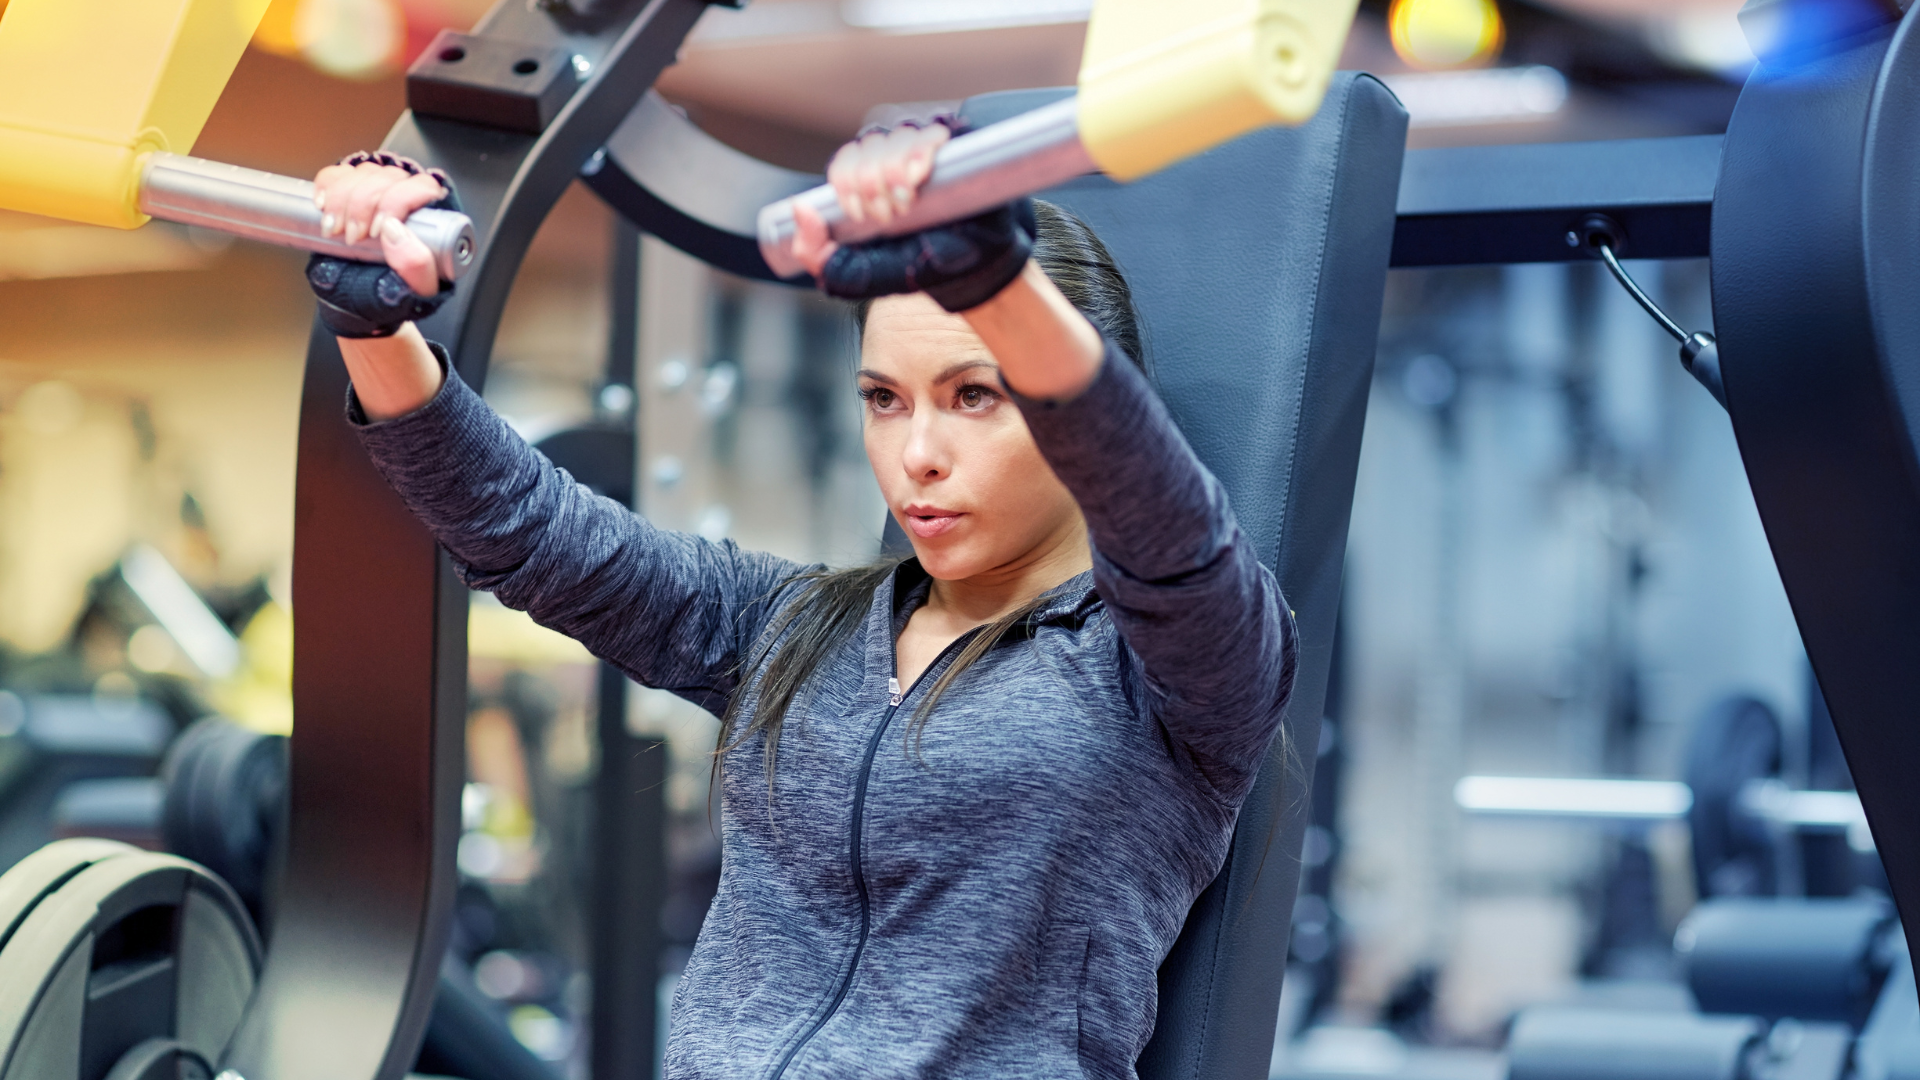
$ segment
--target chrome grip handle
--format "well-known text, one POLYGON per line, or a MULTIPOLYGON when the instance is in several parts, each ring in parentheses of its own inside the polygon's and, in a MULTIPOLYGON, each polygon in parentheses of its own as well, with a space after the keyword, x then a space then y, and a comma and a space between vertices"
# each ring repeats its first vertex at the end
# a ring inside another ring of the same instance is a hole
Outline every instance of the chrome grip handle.
MULTIPOLYGON (((177 154, 155 152, 150 157, 142 174, 138 208, 149 216, 178 223, 204 227, 260 241, 358 261, 383 263, 385 258, 378 238, 369 237, 349 246, 341 238, 321 235, 322 213, 313 204, 313 182, 177 154)), ((439 276, 448 281, 458 280, 473 263, 476 244, 471 219, 455 211, 424 208, 413 213, 405 223, 432 251, 439 276)))
POLYGON ((1071 97, 955 138, 942 146, 911 210, 882 228, 870 221, 857 223, 843 216, 834 188, 824 184, 761 208, 756 229, 762 256, 779 277, 790 278, 805 272, 791 250, 795 232, 793 204, 804 201, 822 216, 836 242, 855 243, 883 236, 902 235, 978 214, 1011 200, 1098 170, 1079 139, 1076 100, 1071 97))

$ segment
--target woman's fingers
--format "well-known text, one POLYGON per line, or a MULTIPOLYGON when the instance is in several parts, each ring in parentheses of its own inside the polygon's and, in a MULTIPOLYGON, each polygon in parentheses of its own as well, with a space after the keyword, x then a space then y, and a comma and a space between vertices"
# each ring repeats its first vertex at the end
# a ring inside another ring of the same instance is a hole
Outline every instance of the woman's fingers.
POLYGON ((334 166, 322 171, 316 179, 315 203, 323 210, 322 235, 339 237, 351 245, 372 234, 375 226, 374 217, 381 201, 389 190, 413 177, 403 169, 372 163, 365 163, 354 167, 334 166))
POLYGON ((841 147, 828 167, 828 176, 848 220, 857 223, 871 221, 884 226, 907 212, 917 200, 919 189, 931 173, 934 155, 952 137, 945 125, 933 124, 923 128, 903 127, 890 132, 877 132, 841 147))
POLYGON ((834 187, 844 214, 852 221, 858 223, 864 221, 864 211, 853 185, 853 170, 860 153, 858 142, 853 142, 842 146, 835 154, 827 170, 828 181, 834 187))
POLYGON ((886 194, 891 203, 892 214, 897 217, 905 214, 917 199, 920 187, 930 175, 934 154, 951 137, 945 125, 935 124, 921 129, 903 129, 883 157, 882 166, 886 194))
POLYGON ((899 153, 899 132, 891 131, 882 135, 871 135, 860 140, 860 166, 854 175, 860 189, 860 198, 866 202, 866 215, 882 225, 893 222, 893 192, 887 183, 887 170, 899 153))
POLYGON ((820 279, 828 260, 838 248, 838 244, 831 239, 828 227, 817 211, 804 203, 796 202, 794 206, 795 234, 792 248, 794 256, 813 277, 820 279))
POLYGON ((346 194, 346 205, 341 209, 344 222, 342 237, 347 244, 354 244, 372 233, 374 213, 388 190, 411 177, 406 171, 395 167, 369 164, 356 167, 358 176, 352 190, 346 194))
POLYGON ((418 237, 404 225, 402 217, 384 216, 378 235, 386 262, 414 292, 422 296, 434 296, 438 290, 438 277, 432 253, 418 237))
POLYGON ((934 124, 920 131, 911 152, 907 155, 905 184, 915 198, 920 187, 931 174, 934 159, 939 149, 952 139, 951 131, 944 124, 934 124))
POLYGON ((315 181, 314 203, 316 208, 323 211, 323 233, 331 233, 332 227, 324 213, 330 199, 336 207, 341 203, 336 193, 336 189, 342 188, 354 173, 350 167, 335 164, 322 168, 316 176, 315 181))
POLYGON ((444 197, 446 191, 433 176, 423 174, 410 176, 405 180, 386 189, 377 202, 369 230, 370 235, 379 236, 383 233, 384 221, 389 218, 405 221, 412 213, 444 197))
POLYGON ((322 234, 326 236, 336 236, 342 229, 344 222, 341 210, 347 203, 347 193, 357 184, 358 176, 354 168, 340 165, 333 165, 322 169, 316 176, 314 200, 316 208, 322 211, 322 234))

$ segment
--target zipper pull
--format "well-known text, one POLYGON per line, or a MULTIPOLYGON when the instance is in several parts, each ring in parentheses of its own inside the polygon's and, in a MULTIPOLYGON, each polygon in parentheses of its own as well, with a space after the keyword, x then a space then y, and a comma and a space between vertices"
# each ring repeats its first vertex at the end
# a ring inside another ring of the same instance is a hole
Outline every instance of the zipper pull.
POLYGON ((889 705, 898 707, 901 703, 903 695, 900 683, 897 676, 889 676, 888 681, 888 691, 890 696, 889 705))

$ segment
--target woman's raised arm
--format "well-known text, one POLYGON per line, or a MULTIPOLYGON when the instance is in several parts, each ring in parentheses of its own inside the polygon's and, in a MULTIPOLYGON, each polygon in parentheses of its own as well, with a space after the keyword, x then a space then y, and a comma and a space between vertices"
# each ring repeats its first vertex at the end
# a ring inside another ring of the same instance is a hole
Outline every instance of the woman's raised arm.
MULTIPOLYGON (((1151 711, 1224 799, 1238 800, 1256 775, 1290 696, 1297 651, 1292 620, 1277 583, 1234 518, 1222 487, 1198 459, 1138 368, 1110 346, 1032 259, 1012 209, 910 238, 857 247, 840 256, 818 214, 797 206, 795 254, 833 293, 863 287, 874 293, 926 290, 947 309, 961 314, 992 353, 1045 460, 1073 496, 1088 524, 1096 586, 1125 643, 1125 659, 1151 711)), ((884 217, 906 211, 944 134, 943 127, 870 135, 842 151, 830 172, 845 213, 884 217)))
POLYGON ((653 526, 614 501, 596 496, 530 446, 456 376, 410 321, 442 290, 425 247, 401 223, 411 211, 449 197, 437 176, 401 159, 355 157, 353 163, 330 167, 318 176, 316 199, 327 217, 322 226, 351 240, 377 233, 388 257, 387 268, 315 259, 307 273, 321 304, 321 318, 336 332, 353 387, 348 413, 376 467, 454 558, 462 580, 570 636, 647 685, 674 691, 718 712, 780 586, 804 567, 781 559, 653 526), (384 276, 389 268, 405 282, 405 290, 384 276))

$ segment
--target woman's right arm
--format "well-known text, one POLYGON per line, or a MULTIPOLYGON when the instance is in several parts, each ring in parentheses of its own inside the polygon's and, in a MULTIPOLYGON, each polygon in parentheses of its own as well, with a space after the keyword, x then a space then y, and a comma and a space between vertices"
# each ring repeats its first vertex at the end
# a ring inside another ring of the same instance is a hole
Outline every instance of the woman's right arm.
MULTIPOLYGON (((569 636, 647 685, 674 691, 716 711, 723 708, 741 659, 764 624, 773 593, 803 567, 785 560, 654 527, 615 501, 594 495, 521 439, 447 365, 410 322, 388 337, 338 338, 353 387, 348 413, 377 468, 452 555, 463 580, 569 636)), ((370 163, 322 170, 315 199, 327 213, 326 229, 350 239, 378 233, 390 266, 422 296, 438 289, 430 254, 399 221, 445 194, 434 178, 370 163)))
POLYGON ((711 709, 724 708, 742 659, 764 626, 775 592, 804 567, 785 560, 653 526, 617 502, 592 493, 523 440, 430 350, 426 355, 444 375, 441 387, 423 406, 399 418, 372 422, 356 387, 349 413, 375 466, 454 558, 462 580, 570 636, 646 685, 674 691, 711 709))

